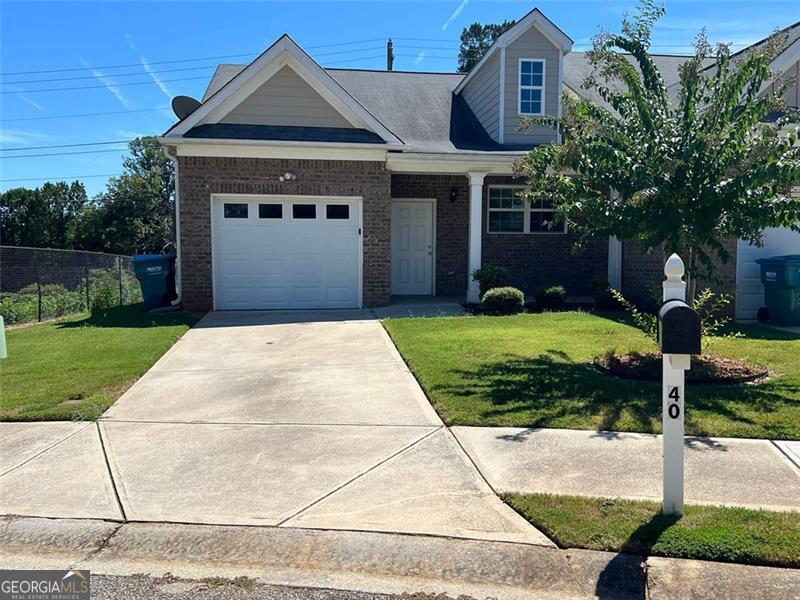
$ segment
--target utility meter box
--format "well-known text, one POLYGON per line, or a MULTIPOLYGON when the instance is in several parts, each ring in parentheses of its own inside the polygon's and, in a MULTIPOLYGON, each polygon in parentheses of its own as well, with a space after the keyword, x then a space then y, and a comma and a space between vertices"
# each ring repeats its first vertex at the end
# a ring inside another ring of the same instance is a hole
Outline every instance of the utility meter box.
POLYGON ((699 314, 682 300, 669 300, 662 305, 658 314, 658 337, 661 348, 662 354, 683 354, 688 355, 701 353, 701 322, 699 314))

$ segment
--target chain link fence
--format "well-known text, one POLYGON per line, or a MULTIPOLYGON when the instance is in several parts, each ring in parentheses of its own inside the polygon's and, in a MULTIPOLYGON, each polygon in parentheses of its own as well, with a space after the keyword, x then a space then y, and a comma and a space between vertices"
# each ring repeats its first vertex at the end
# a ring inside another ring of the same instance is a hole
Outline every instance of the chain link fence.
POLYGON ((139 283, 135 276, 130 256, 79 251, 6 246, 0 246, 0 314, 8 325, 47 320, 70 314, 137 303, 142 301, 139 283))

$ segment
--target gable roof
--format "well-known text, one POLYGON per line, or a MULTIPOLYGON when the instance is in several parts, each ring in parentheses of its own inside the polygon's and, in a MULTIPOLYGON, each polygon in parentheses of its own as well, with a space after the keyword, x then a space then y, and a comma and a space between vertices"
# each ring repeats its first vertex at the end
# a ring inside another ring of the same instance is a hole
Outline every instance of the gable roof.
POLYGON ((563 53, 568 53, 572 49, 573 40, 544 15, 538 8, 534 8, 508 30, 498 37, 481 59, 471 70, 455 90, 456 95, 460 92, 495 52, 509 45, 521 35, 533 27, 540 31, 547 39, 563 53))
POLYGON ((378 135, 388 144, 403 144, 400 139, 341 86, 285 33, 276 42, 249 64, 242 68, 223 83, 221 77, 217 78, 219 67, 212 82, 217 81, 217 87, 213 90, 209 87, 200 107, 165 132, 166 137, 180 137, 196 126, 215 122, 226 115, 282 68, 288 65, 355 128, 368 130, 378 135))

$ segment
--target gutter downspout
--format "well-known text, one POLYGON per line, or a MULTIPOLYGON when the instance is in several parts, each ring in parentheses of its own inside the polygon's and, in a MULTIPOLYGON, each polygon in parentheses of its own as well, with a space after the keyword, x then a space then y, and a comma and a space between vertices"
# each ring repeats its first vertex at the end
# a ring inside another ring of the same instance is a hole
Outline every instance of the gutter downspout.
POLYGON ((168 146, 163 146, 162 150, 166 157, 171 160, 174 166, 175 192, 175 227, 176 267, 176 292, 177 296, 175 300, 171 302, 171 306, 178 306, 182 303, 181 278, 182 273, 181 264, 181 247, 180 224, 179 163, 176 154, 173 154, 175 148, 168 146))

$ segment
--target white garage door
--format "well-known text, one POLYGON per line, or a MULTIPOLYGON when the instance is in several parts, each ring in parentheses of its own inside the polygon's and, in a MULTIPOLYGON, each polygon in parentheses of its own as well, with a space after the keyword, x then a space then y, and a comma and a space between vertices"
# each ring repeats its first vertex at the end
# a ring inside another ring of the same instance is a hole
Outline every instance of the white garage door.
POLYGON ((740 240, 738 244, 737 257, 737 274, 736 315, 737 319, 755 319, 758 309, 764 305, 763 287, 760 278, 760 266, 755 262, 757 259, 790 254, 800 254, 800 234, 787 228, 765 229, 764 247, 752 246, 740 240))
POLYGON ((354 308, 360 306, 360 200, 351 198, 221 196, 212 201, 214 292, 215 308, 220 309, 354 308))

